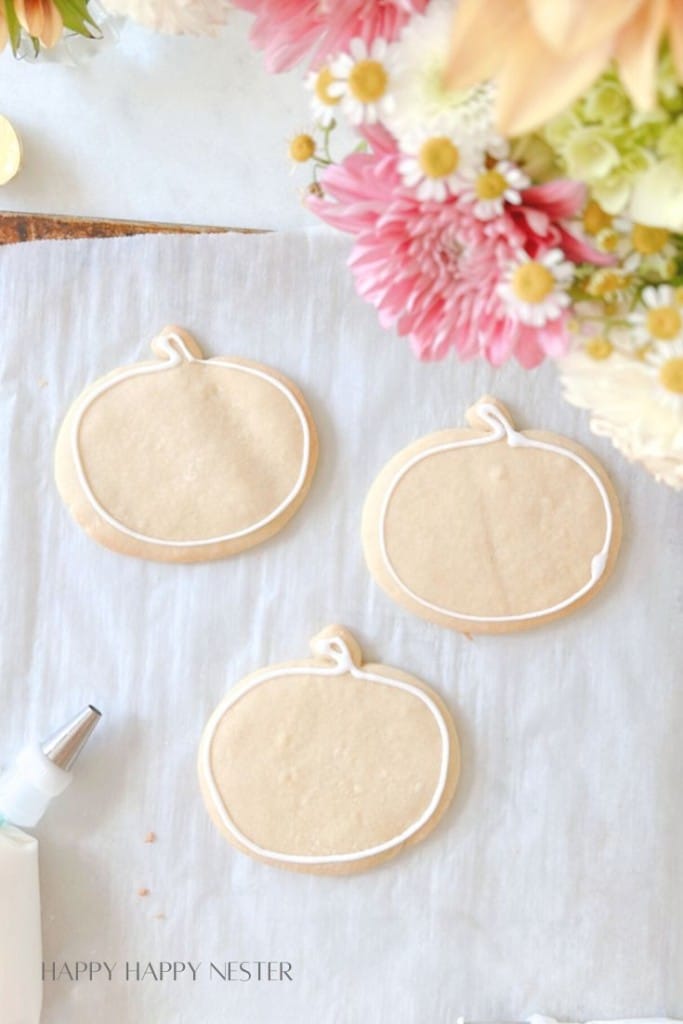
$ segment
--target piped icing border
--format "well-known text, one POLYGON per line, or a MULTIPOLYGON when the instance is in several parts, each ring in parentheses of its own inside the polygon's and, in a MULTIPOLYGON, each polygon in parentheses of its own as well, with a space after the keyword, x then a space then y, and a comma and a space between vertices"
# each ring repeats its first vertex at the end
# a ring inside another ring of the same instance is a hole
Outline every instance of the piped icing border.
POLYGON ((303 489, 309 471, 312 442, 309 423, 301 403, 282 381, 259 368, 219 357, 208 359, 199 358, 192 353, 179 333, 166 330, 153 341, 154 350, 166 357, 162 362, 142 366, 136 365, 105 380, 90 393, 78 409, 71 430, 71 452, 79 484, 87 501, 101 518, 120 533, 148 544, 176 548, 201 547, 233 541, 257 532, 281 516, 297 498, 303 489), (136 377, 173 370, 184 362, 197 363, 245 373, 268 382, 285 396, 297 415, 303 434, 303 455, 297 479, 289 493, 274 510, 254 524, 224 535, 202 539, 176 540, 152 537, 130 528, 110 514, 98 500, 91 487, 84 467, 80 446, 80 431, 84 416, 97 399, 123 382, 136 377))
POLYGON ((284 864, 315 865, 349 863, 371 858, 401 846, 424 827, 434 815, 443 797, 448 777, 451 748, 448 726, 437 704, 426 691, 405 681, 370 672, 355 664, 350 650, 342 635, 336 635, 314 638, 311 645, 315 654, 330 659, 332 663, 328 666, 305 665, 266 670, 254 676, 245 688, 240 688, 238 693, 227 695, 212 715, 203 738, 200 762, 213 804, 224 826, 240 845, 259 857, 284 864), (226 712, 241 699, 263 684, 277 679, 304 675, 318 677, 338 677, 346 674, 361 680, 379 684, 409 693, 421 701, 429 710, 437 723, 442 746, 438 781, 432 797, 422 815, 401 833, 387 841, 365 849, 343 853, 322 855, 306 855, 288 854, 262 847, 248 838, 233 821, 222 799, 212 771, 211 752, 216 730, 226 712))
POLYGON ((530 438, 513 428, 512 424, 500 409, 492 403, 482 402, 475 406, 479 418, 491 428, 490 433, 476 438, 439 444, 416 455, 403 466, 392 480, 382 502, 379 520, 379 547, 384 566, 394 582, 409 598, 425 608, 451 618, 469 622, 490 623, 518 622, 541 618, 559 612, 575 603, 596 585, 605 572, 614 531, 614 517, 608 493, 599 475, 588 462, 570 449, 530 438), (552 452, 575 463, 588 475, 598 491, 604 508, 606 523, 605 539, 600 549, 591 560, 590 578, 580 589, 564 600, 546 609, 502 616, 486 616, 463 613, 438 605, 419 596, 402 580, 389 557, 386 538, 386 519, 392 497, 401 480, 419 463, 438 454, 459 449, 493 444, 503 440, 512 448, 534 448, 552 452))

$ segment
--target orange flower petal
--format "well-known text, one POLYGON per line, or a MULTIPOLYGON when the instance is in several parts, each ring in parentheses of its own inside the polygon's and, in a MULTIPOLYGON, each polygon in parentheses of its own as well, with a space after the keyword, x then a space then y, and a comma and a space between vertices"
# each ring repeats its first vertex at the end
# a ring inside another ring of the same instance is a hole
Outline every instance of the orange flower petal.
POLYGON ((609 40, 594 48, 573 57, 563 58, 554 51, 544 46, 532 30, 528 29, 522 44, 511 49, 506 63, 498 80, 497 113, 497 127, 505 136, 515 136, 534 130, 564 109, 595 80, 610 59, 611 47, 609 40))
POLYGON ((446 75, 447 84, 453 88, 464 88, 493 77, 503 61, 508 48, 514 41, 513 37, 528 20, 524 0, 487 0, 483 3, 479 0, 462 0, 457 8, 453 32, 453 42, 446 75))
POLYGON ((683 0, 670 0, 669 15, 669 35, 672 53, 679 81, 683 81, 683 0))
POLYGON ((32 13, 32 0, 14 0, 14 7, 16 15, 20 25, 25 31, 30 32, 29 17, 29 10, 26 9, 30 5, 32 13))
POLYGON ((619 33, 615 47, 615 56, 619 64, 620 76, 636 107, 642 110, 650 110, 656 105, 656 76, 660 41, 663 36, 669 10, 668 0, 647 0, 619 33))
MULTIPOLYGON (((551 48, 561 51, 562 56, 573 55, 596 46, 609 38, 613 38, 619 30, 643 3, 643 0, 551 0, 527 0, 531 20, 536 30, 551 48)), ((645 0, 646 5, 651 1, 645 0)))
POLYGON ((41 33, 39 37, 42 45, 49 48, 55 45, 61 37, 63 30, 63 22, 61 14, 57 8, 51 0, 42 0, 43 18, 43 24, 41 33))
POLYGON ((19 23, 26 32, 33 37, 38 39, 43 46, 51 47, 60 39, 63 29, 63 21, 60 12, 51 0, 14 0, 14 7, 19 23))

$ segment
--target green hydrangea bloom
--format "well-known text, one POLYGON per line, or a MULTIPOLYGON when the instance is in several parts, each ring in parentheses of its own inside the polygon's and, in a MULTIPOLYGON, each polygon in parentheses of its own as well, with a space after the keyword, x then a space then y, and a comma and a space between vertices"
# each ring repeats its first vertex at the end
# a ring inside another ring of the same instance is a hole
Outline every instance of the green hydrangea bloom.
POLYGON ((613 216, 631 209, 634 196, 638 197, 639 220, 645 215, 651 215, 653 224, 683 232, 681 205, 677 192, 683 197, 683 94, 670 53, 664 50, 658 70, 658 104, 652 112, 642 112, 635 109, 614 68, 601 75, 589 90, 567 110, 554 118, 537 133, 537 139, 551 149, 553 163, 559 173, 586 183, 592 196, 613 216), (647 194, 649 187, 657 181, 666 183, 665 193, 659 195, 648 214, 647 194), (665 163, 667 168, 657 175, 657 168, 665 163))

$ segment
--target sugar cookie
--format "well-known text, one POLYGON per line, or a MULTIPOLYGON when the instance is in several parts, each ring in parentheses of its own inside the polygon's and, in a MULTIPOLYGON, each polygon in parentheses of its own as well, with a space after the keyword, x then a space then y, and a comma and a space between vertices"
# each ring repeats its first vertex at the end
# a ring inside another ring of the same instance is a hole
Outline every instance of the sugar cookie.
POLYGON ((221 558, 258 544, 280 530, 303 502, 314 473, 318 449, 315 425, 299 390, 282 375, 268 367, 241 358, 221 357, 206 359, 190 334, 176 327, 168 327, 151 344, 156 359, 119 369, 90 385, 75 401, 62 424, 56 445, 55 468, 58 490, 74 518, 98 542, 121 553, 162 561, 189 562, 221 558))
POLYGON ((313 873, 343 874, 361 871, 395 855, 404 846, 420 841, 432 830, 450 802, 456 786, 460 762, 458 738, 450 714, 438 696, 423 683, 401 671, 382 665, 363 664, 359 645, 345 629, 331 625, 310 642, 315 657, 273 666, 246 677, 231 690, 212 716, 202 738, 199 755, 200 784, 210 815, 229 841, 241 851, 273 865, 313 873))
POLYGON ((621 536, 621 520, 616 494, 601 465, 586 450, 564 437, 542 431, 517 431, 505 407, 485 396, 467 414, 471 429, 445 430, 420 439, 393 457, 371 486, 363 513, 363 543, 369 570, 388 594, 405 608, 433 622, 468 633, 499 633, 529 628, 568 613, 596 595, 614 567, 621 536))

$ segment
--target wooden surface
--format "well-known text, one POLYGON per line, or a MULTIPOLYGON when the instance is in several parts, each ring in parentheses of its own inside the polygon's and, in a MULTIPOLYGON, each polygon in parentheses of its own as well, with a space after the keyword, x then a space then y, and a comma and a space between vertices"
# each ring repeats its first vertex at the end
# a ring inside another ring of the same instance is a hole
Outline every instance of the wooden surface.
POLYGON ((95 219, 66 216, 54 216, 7 212, 0 212, 0 245, 5 244, 45 239, 105 238, 154 233, 179 233, 188 234, 237 232, 246 234, 259 233, 252 229, 209 226, 163 224, 161 223, 95 219))

